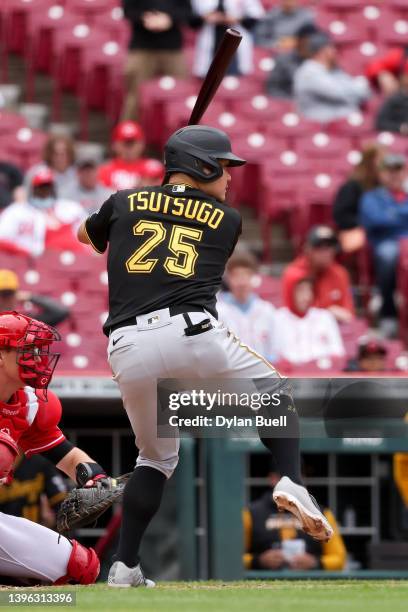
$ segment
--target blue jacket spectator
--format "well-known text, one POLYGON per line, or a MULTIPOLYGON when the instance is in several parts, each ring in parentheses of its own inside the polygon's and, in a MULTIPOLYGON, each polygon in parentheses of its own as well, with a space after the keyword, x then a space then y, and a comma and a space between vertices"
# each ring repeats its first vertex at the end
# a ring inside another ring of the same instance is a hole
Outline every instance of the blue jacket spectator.
POLYGON ((396 308, 394 300, 394 294, 396 283, 396 269, 399 253, 399 240, 408 236, 408 195, 404 188, 406 177, 406 161, 404 156, 395 154, 387 154, 382 160, 379 174, 381 186, 364 194, 360 206, 360 222, 365 229, 370 243, 373 248, 377 283, 382 296, 381 316, 382 320, 382 330, 386 336, 395 336, 396 328, 396 308))

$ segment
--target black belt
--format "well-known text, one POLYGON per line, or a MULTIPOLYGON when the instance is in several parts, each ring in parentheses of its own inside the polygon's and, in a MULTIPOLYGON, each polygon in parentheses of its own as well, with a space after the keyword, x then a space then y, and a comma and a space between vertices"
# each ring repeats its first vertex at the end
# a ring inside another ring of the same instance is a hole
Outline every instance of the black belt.
MULTIPOLYGON (((169 307, 170 316, 176 316, 180 314, 184 314, 190 312, 206 312, 203 307, 191 307, 180 305, 178 306, 173 306, 169 307)), ((111 333, 117 329, 128 326, 132 326, 136 325, 136 316, 127 319, 123 321, 113 324, 109 329, 109 333, 111 333)))

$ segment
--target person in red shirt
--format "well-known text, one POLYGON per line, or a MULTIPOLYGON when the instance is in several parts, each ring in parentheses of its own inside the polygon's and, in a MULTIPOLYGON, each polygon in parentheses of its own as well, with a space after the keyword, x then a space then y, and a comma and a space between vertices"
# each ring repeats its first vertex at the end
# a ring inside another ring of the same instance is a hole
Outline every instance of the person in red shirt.
POLYGON ((99 171, 99 180, 105 186, 114 190, 131 189, 140 187, 144 185, 160 185, 164 175, 164 171, 162 163, 155 159, 142 157, 145 146, 145 140, 143 131, 140 125, 133 121, 123 121, 116 126, 113 132, 112 139, 112 147, 116 157, 100 166, 99 171))
POLYGON ((338 322, 349 322, 354 316, 354 308, 349 277, 346 269, 335 261, 338 244, 334 231, 328 226, 320 225, 312 228, 307 238, 304 253, 295 259, 286 269, 283 276, 283 296, 285 305, 290 308, 294 285, 304 278, 309 278, 313 280, 314 302, 313 306, 330 310, 338 322))
MULTIPOLYGON (((40 453, 81 486, 105 486, 108 477, 104 469, 83 451, 68 441, 59 427, 61 415, 61 404, 56 395, 47 389, 53 374, 59 355, 51 351, 53 342, 60 339, 58 332, 46 324, 16 312, 0 312, 0 486, 11 482, 13 475, 13 466, 18 453, 23 452, 27 457, 40 453)), ((47 528, 23 518, 0 513, 0 576, 51 584, 65 584, 69 582, 87 584, 94 583, 99 573, 99 561, 94 550, 85 547, 75 540, 70 540, 47 528)))
POLYGON ((395 94, 399 88, 399 82, 400 78, 403 73, 408 73, 408 48, 396 47, 388 50, 385 55, 379 57, 374 59, 367 65, 365 70, 366 76, 371 82, 376 87, 384 94, 388 96, 395 94))

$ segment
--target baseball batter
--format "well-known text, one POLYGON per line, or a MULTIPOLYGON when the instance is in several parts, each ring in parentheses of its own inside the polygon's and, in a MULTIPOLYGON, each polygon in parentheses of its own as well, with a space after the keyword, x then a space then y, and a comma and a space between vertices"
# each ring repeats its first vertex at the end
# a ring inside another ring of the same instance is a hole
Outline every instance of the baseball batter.
MULTIPOLYGON (((120 191, 110 197, 97 212, 89 217, 79 229, 78 238, 102 253, 108 248, 109 315, 103 329, 109 337, 108 359, 134 433, 139 451, 136 467, 125 489, 121 530, 117 556, 109 575, 109 585, 121 587, 151 585, 143 575, 138 554, 141 539, 150 521, 158 510, 165 482, 175 470, 178 459, 178 439, 157 438, 156 382, 158 378, 203 378, 276 379, 279 375, 269 363, 245 345, 217 319, 216 298, 226 263, 233 251, 241 231, 240 213, 224 204, 230 179, 229 168, 246 162, 232 153, 230 141, 223 131, 204 126, 188 126, 171 135, 165 147, 165 177, 163 186, 120 191)), ((298 438, 272 438, 265 435, 261 439, 273 455, 280 473, 285 475, 275 487, 274 498, 280 508, 289 510, 298 516, 305 531, 319 539, 328 539, 333 531, 301 482, 298 438)), ((287 396, 281 403, 293 431, 297 426, 297 415, 291 398, 287 396)))
MULTIPOLYGON (((49 352, 53 343, 60 338, 58 332, 45 324, 16 312, 0 312, 0 486, 11 481, 14 461, 19 451, 24 452, 27 457, 40 452, 81 486, 91 486, 107 477, 105 471, 84 452, 70 443, 58 426, 61 416, 61 404, 57 397, 47 389, 58 359, 58 354, 49 352)), ((99 572, 99 561, 93 549, 86 548, 75 540, 70 540, 43 526, 22 518, 0 513, 0 575, 47 584, 59 584, 72 583, 87 584, 95 582, 99 572)))

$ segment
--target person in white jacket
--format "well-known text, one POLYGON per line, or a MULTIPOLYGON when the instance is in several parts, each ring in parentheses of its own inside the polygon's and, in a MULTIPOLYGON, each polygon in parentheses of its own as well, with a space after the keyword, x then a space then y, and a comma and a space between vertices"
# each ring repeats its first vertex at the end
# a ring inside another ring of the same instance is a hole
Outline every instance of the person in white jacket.
POLYGON ((212 59, 226 29, 231 27, 241 32, 243 39, 230 65, 229 74, 244 75, 253 72, 253 41, 250 32, 264 14, 264 10, 260 0, 192 0, 192 9, 198 17, 194 25, 201 25, 196 45, 196 52, 193 67, 194 76, 204 77, 208 69, 212 59))
POLYGON ((342 357, 345 353, 344 347, 337 322, 334 316, 329 310, 312 307, 313 299, 313 282, 307 278, 303 278, 294 285, 291 308, 285 307, 277 309, 275 317, 275 339, 278 350, 279 358, 294 364, 300 364, 331 357, 342 357))
POLYGON ((54 176, 48 168, 44 167, 35 173, 31 181, 31 192, 26 200, 15 202, 6 207, 0 216, 0 249, 8 251, 21 252, 35 257, 43 254, 48 249, 79 251, 84 251, 82 245, 78 245, 74 232, 87 215, 86 211, 78 202, 56 198, 54 176))
POLYGON ((220 293, 217 305, 219 319, 245 344, 249 345, 264 358, 272 362, 276 359, 275 334, 275 317, 276 309, 272 304, 262 299, 254 293, 254 282, 258 268, 256 260, 251 254, 243 252, 232 255, 227 265, 226 276, 229 292, 220 293))

